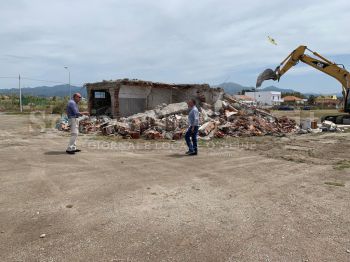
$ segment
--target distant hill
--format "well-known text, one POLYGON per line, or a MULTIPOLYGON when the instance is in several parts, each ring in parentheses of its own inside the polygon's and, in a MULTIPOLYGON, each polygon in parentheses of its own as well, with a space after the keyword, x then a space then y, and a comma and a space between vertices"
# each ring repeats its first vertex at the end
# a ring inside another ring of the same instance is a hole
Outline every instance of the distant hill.
MULTIPOLYGON (((69 86, 67 85, 57 85, 55 86, 42 86, 30 88, 30 87, 26 88, 22 88, 22 94, 25 95, 29 95, 43 97, 51 97, 55 96, 60 97, 64 97, 69 95, 69 86)), ((19 89, 17 88, 13 88, 11 89, 0 89, 0 94, 4 94, 8 95, 15 94, 19 94, 19 89)), ((86 97, 86 89, 81 87, 75 86, 71 86, 71 90, 72 94, 77 92, 81 93, 83 97, 86 97)))
MULTIPOLYGON (((228 83, 223 83, 216 86, 224 89, 226 93, 231 94, 237 94, 243 90, 255 90, 255 88, 253 87, 243 86, 239 84, 232 82, 226 82, 228 83)), ((287 93, 296 92, 295 90, 291 89, 284 89, 273 86, 268 86, 268 87, 256 89, 259 91, 278 91, 282 93, 287 93)))
POLYGON ((269 86, 267 87, 259 89, 261 88, 257 89, 263 91, 275 91, 283 93, 289 93, 298 92, 292 89, 284 89, 273 86, 269 86))
POLYGON ((254 89, 253 87, 249 87, 243 86, 237 83, 231 82, 225 82, 227 83, 222 83, 216 86, 216 87, 220 87, 224 89, 226 93, 231 94, 236 94, 240 92, 245 89, 254 89))
MULTIPOLYGON (((22 95, 29 95, 43 97, 51 97, 55 96, 60 97, 64 97, 69 95, 69 89, 68 85, 58 85, 54 86, 45 86, 22 88, 22 95)), ((223 83, 213 87, 220 87, 224 89, 226 93, 231 94, 236 94, 244 90, 254 90, 255 88, 251 86, 251 87, 241 85, 237 83, 231 82, 223 83)), ((282 93, 286 93, 297 92, 292 89, 284 89, 273 86, 267 86, 269 87, 260 88, 256 90, 263 91, 278 91, 282 93)), ((20 93, 18 88, 13 88, 11 89, 0 89, 0 94, 5 94, 7 95, 16 94, 20 93)), ((72 94, 77 92, 81 93, 83 97, 87 96, 85 88, 76 86, 71 86, 72 94)), ((307 96, 312 95, 318 96, 321 93, 303 93, 307 96)), ((340 92, 337 96, 341 97, 342 95, 340 92)))

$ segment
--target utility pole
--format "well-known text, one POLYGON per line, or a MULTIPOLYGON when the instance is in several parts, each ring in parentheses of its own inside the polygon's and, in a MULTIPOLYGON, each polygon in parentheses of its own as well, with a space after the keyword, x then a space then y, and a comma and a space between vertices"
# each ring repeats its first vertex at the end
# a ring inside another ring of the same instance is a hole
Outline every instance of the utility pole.
POLYGON ((21 77, 19 73, 19 79, 18 77, 19 81, 19 96, 20 108, 20 112, 23 112, 22 100, 21 85, 21 77))
POLYGON ((71 98, 72 94, 71 95, 71 90, 70 75, 70 71, 68 67, 68 66, 63 67, 68 71, 68 76, 69 90, 69 98, 71 98))

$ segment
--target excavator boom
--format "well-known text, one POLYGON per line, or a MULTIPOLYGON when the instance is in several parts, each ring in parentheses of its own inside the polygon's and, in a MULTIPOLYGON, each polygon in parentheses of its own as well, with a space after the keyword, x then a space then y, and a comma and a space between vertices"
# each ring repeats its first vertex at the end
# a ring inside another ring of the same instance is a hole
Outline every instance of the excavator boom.
POLYGON ((300 46, 290 54, 277 66, 275 70, 269 69, 264 70, 258 77, 257 80, 256 87, 260 87, 265 80, 270 80, 279 81, 282 76, 291 68, 297 64, 301 61, 306 64, 336 79, 341 83, 342 87, 342 91, 344 102, 344 112, 350 112, 350 99, 349 95, 350 81, 350 74, 344 67, 337 64, 329 60, 317 53, 312 51, 305 46, 300 46), (306 50, 310 51, 315 57, 305 54, 306 50))

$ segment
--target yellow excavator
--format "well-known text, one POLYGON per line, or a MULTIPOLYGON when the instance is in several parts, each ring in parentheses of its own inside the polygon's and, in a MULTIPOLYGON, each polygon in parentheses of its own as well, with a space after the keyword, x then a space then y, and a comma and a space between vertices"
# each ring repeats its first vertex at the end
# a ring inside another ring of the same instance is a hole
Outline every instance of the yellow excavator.
MULTIPOLYGON (((313 67, 318 70, 334 78, 340 82, 342 86, 343 102, 343 107, 340 111, 347 113, 350 113, 350 97, 349 93, 350 83, 350 73, 346 70, 344 65, 335 63, 325 58, 316 52, 309 49, 305 46, 300 46, 292 52, 287 58, 283 60, 280 64, 275 70, 267 69, 260 74, 257 79, 256 88, 260 87, 265 80, 270 80, 279 81, 282 75, 283 75, 292 67, 296 65, 301 61, 306 64, 313 67), (305 54, 307 51, 311 52, 315 57, 305 54)), ((333 122, 337 124, 343 124, 346 118, 348 123, 350 120, 350 114, 339 114, 335 115, 322 116, 322 120, 328 120, 333 122)))

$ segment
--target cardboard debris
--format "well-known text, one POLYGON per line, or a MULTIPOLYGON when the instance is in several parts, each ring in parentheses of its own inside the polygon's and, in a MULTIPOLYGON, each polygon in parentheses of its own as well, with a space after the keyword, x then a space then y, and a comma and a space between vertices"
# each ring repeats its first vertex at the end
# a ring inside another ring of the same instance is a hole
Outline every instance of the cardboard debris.
MULTIPOLYGON (((224 93, 222 100, 217 100, 213 105, 202 102, 198 105, 200 113, 200 121, 199 136, 203 139, 209 140, 214 137, 218 138, 242 136, 278 135, 297 131, 298 129, 295 121, 286 117, 276 118, 266 111, 242 104, 229 95, 224 93)), ((188 110, 186 102, 171 104, 162 104, 153 109, 124 118, 118 120, 109 118, 105 116, 93 117, 87 118, 80 121, 79 130, 83 133, 93 133, 105 135, 116 135, 126 138, 137 139, 141 138, 148 139, 166 139, 173 140, 182 139, 188 127, 188 110)), ((62 119, 57 125, 57 129, 66 131, 69 130, 67 119, 62 119)))

